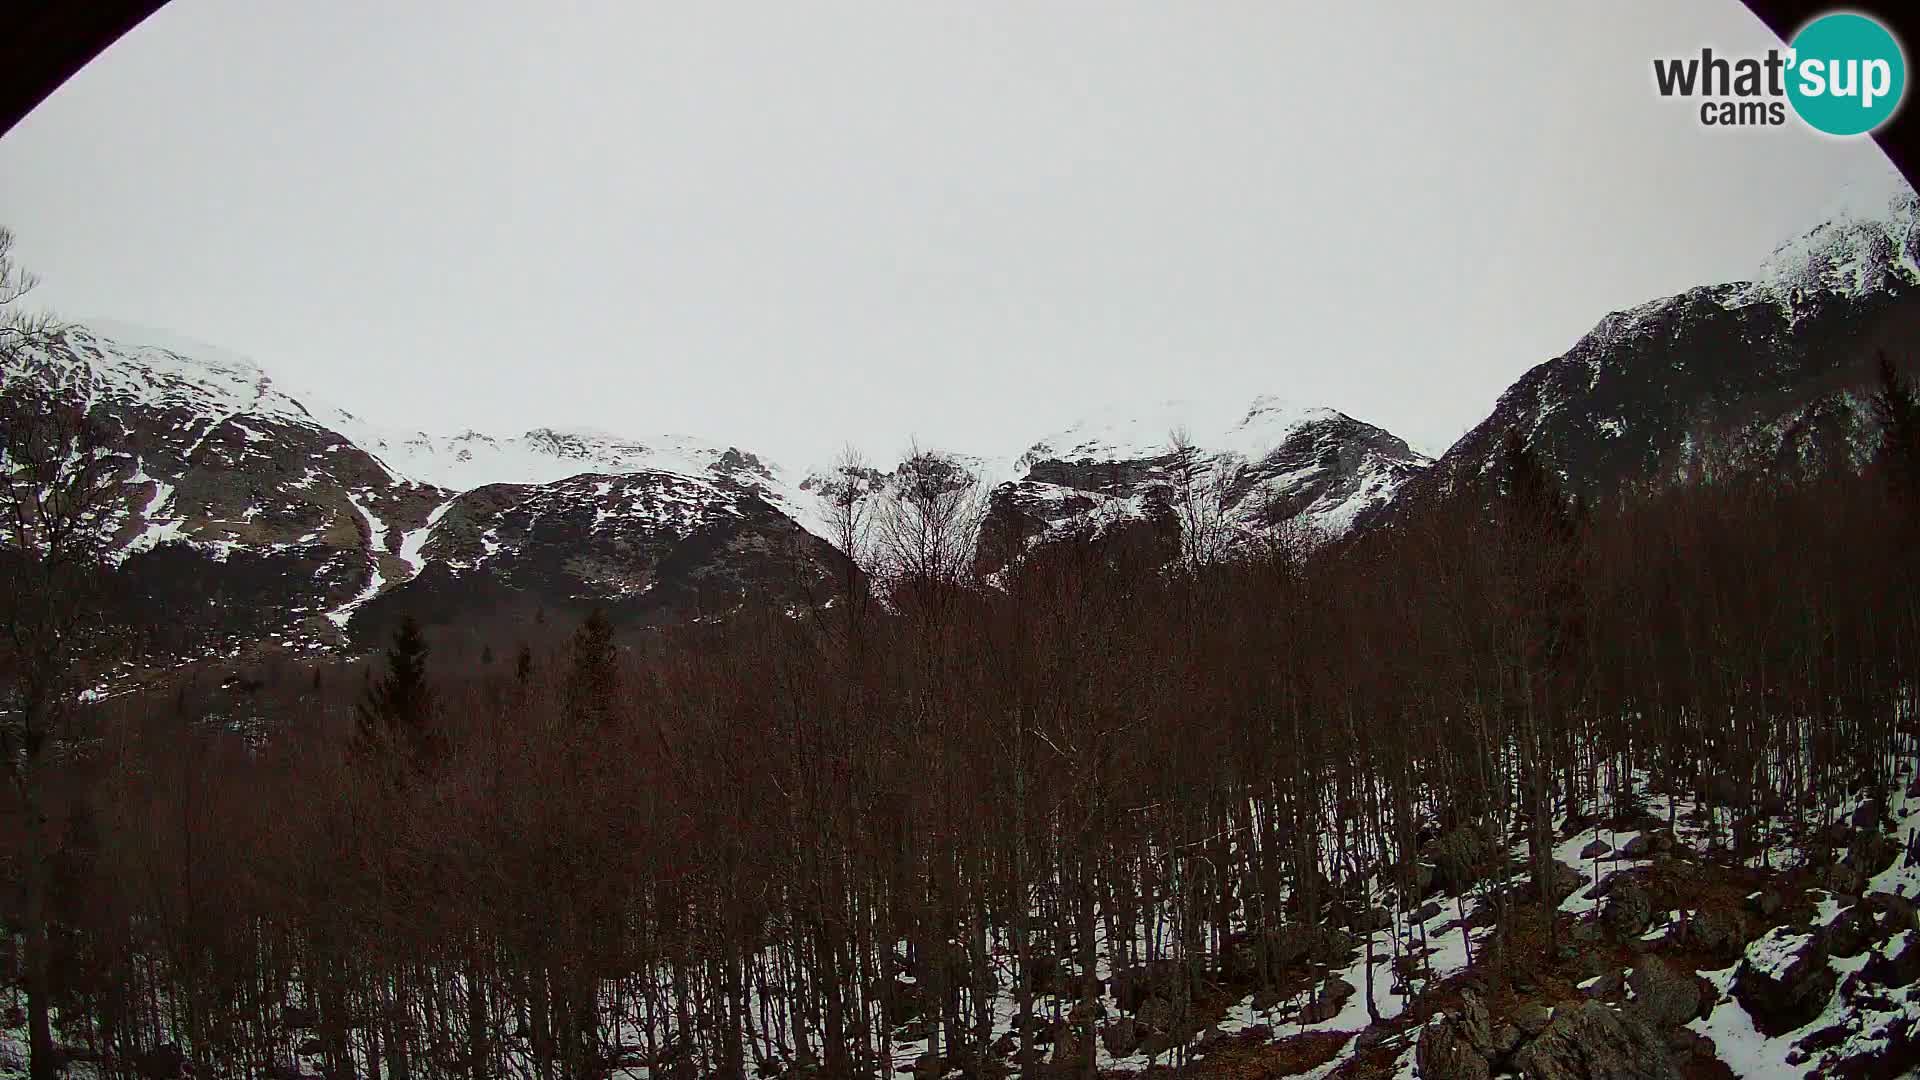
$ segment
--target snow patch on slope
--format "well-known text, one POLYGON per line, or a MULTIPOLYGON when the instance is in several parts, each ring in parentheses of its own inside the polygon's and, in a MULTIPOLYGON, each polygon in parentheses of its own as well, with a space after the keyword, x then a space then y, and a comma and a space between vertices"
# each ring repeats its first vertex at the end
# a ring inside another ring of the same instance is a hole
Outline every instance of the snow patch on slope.
POLYGON ((387 525, 353 492, 349 491, 345 495, 355 510, 364 520, 368 529, 367 552, 368 580, 363 592, 326 615, 336 626, 344 628, 356 609, 379 594, 386 584, 380 561, 380 554, 386 549, 387 525))
POLYGON ((403 533, 398 553, 400 558, 410 569, 409 576, 416 575, 425 567, 424 548, 431 538, 432 532, 454 503, 448 501, 435 508, 421 527, 403 533))

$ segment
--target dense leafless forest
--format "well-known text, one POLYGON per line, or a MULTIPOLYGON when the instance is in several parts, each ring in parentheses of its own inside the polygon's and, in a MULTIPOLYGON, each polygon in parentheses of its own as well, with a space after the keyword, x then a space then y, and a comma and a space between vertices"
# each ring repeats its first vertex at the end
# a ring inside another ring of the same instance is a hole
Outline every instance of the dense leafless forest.
MULTIPOLYGON (((113 507, 115 478, 90 467, 86 419, 16 397, 7 424, 7 914, 36 1051, 92 1060, 107 1075, 241 1075, 311 1056, 332 1075, 600 1077, 619 1067, 658 1075, 886 1075, 910 1040, 914 1056, 935 1071, 1046 1067, 1086 1075, 1115 1035, 1177 1064, 1190 1036, 1248 992, 1317 1007, 1333 959, 1432 897, 1494 928, 1476 963, 1521 964, 1554 945, 1564 891, 1550 850, 1569 820, 1631 816, 1651 793, 1685 792, 1713 811, 1708 819, 1724 858, 1761 859, 1782 834, 1818 853, 1844 800, 1881 802, 1906 781, 1894 770, 1920 654, 1920 414, 1891 365, 1877 400, 1877 452, 1864 471, 1783 480, 1706 472, 1605 504, 1575 506, 1515 436, 1499 469, 1401 521, 1339 545, 1281 539, 1256 550, 1209 543, 1204 484, 1175 502, 1186 542, 1170 562, 1163 547, 1133 534, 1037 548, 991 580, 976 575, 965 472, 928 455, 890 494, 856 484, 839 501, 850 555, 837 590, 803 609, 739 612, 690 628, 617 636, 605 621, 529 623, 518 637, 453 645, 406 625, 376 661, 204 665, 164 679, 84 695, 141 627, 115 624, 111 569, 87 531, 113 507)), ((1422 979, 1416 940, 1364 967, 1372 979, 1417 989, 1422 979)))

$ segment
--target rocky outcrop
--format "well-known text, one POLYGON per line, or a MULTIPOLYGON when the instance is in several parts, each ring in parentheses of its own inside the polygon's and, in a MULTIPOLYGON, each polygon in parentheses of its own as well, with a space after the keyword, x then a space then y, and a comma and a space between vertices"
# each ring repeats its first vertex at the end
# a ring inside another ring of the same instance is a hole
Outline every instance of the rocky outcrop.
POLYGON ((1734 997, 1752 1018, 1756 1028, 1768 1036, 1780 1035, 1812 1023, 1831 1001, 1838 980, 1830 965, 1828 948, 1822 933, 1798 934, 1782 926, 1769 932, 1746 954, 1731 986, 1734 997))
POLYGON ((1299 1012, 1298 1021, 1304 1025, 1321 1023, 1336 1017, 1357 991, 1352 984, 1343 979, 1332 979, 1327 982, 1299 1012))
POLYGON ((755 489, 724 480, 645 472, 612 476, 584 475, 545 485, 491 486, 455 498, 419 550, 428 571, 363 604, 349 626, 358 640, 379 640, 401 614, 426 615, 431 622, 474 622, 544 609, 580 615, 597 606, 620 622, 647 623, 726 613, 744 603, 824 594, 834 556, 832 548, 784 515, 755 489))
POLYGON ((1528 1080, 1678 1080, 1679 1074, 1672 1063, 1666 1042, 1646 1020, 1630 1012, 1619 1012, 1597 1001, 1561 1007, 1541 1035, 1520 1049, 1514 1057, 1514 1069, 1528 1080))
POLYGON ((1732 961, 1742 953, 1747 942, 1748 931, 1747 920, 1740 911, 1698 911, 1688 919, 1682 934, 1682 940, 1687 947, 1721 960, 1732 961))
POLYGON ((1417 1042, 1416 1060, 1419 1076, 1433 1080, 1487 1080, 1492 1074, 1489 1062, 1473 1045, 1462 1022, 1455 1018, 1439 1016, 1422 1028, 1417 1042))
POLYGON ((1602 919, 1610 931, 1620 938, 1631 938, 1644 933, 1651 923, 1653 909, 1651 896, 1643 883, 1637 878, 1619 872, 1602 881, 1597 890, 1606 898, 1602 908, 1602 919))
POLYGON ((1694 977, 1676 970, 1660 957, 1647 955, 1636 962, 1627 981, 1636 1002, 1642 1006, 1651 1020, 1664 1027, 1677 1027, 1694 1019, 1700 1014, 1703 996, 1700 985, 1694 977))

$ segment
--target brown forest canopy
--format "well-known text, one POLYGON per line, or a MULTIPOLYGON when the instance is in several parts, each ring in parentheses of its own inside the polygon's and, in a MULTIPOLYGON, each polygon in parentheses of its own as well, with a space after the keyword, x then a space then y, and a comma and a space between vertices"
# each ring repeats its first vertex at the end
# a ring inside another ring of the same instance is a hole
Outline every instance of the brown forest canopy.
POLYGON ((1012 993, 1029 1036, 1002 1050, 1092 1069, 1094 999, 1110 992, 1170 1051, 1223 994, 1304 993, 1385 894, 1407 905, 1443 889, 1494 918, 1515 953, 1538 947, 1539 897, 1559 898, 1551 845, 1567 818, 1633 813, 1650 790, 1689 793, 1711 807, 1725 857, 1746 859, 1784 832, 1818 852, 1832 805, 1893 790, 1920 650, 1916 409, 1907 390, 1881 400, 1886 450, 1865 475, 1681 486, 1599 507, 1574 507, 1516 439, 1486 486, 1352 544, 1310 552, 1283 543, 1249 561, 1162 563, 1126 542, 1059 544, 983 588, 936 559, 878 579, 894 608, 861 602, 872 578, 854 574, 812 610, 768 612, 620 643, 598 622, 559 642, 500 640, 477 655, 446 656, 408 629, 370 672, 295 666, 104 703, 84 715, 44 797, 53 829, 53 993, 65 1043, 98 1052, 116 1074, 170 1053, 223 1076, 304 1050, 337 1069, 384 1066, 392 1074, 499 1076, 510 1059, 568 1078, 623 1062, 726 1075, 812 1063, 832 1075, 884 1074, 894 1039, 912 1030, 954 1061, 981 1061, 998 1037, 991 1003, 1012 993), (1102 959, 1147 981, 1137 993, 1080 977, 1102 959), (1530 852, 1517 870, 1496 854, 1505 836, 1530 852))

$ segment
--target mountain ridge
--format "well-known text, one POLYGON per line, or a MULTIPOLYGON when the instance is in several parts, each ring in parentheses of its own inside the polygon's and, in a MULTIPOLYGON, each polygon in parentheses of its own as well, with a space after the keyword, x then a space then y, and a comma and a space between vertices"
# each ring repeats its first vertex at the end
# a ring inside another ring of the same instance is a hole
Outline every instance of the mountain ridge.
MULTIPOLYGON (((5 381, 38 386, 110 418, 130 493, 114 529, 117 557, 151 595, 198 606, 202 599, 158 579, 166 574, 197 583, 215 606, 276 609, 284 619, 216 619, 248 633, 308 645, 368 641, 407 606, 426 606, 450 621, 481 622, 506 613, 611 606, 641 622, 730 609, 751 596, 798 604, 821 584, 834 561, 827 469, 789 470, 743 447, 682 435, 641 439, 588 428, 531 427, 519 434, 406 432, 371 424, 346 408, 303 395, 255 360, 169 332, 101 320, 65 327, 41 347, 9 358, 5 381), (223 570, 251 584, 213 586, 223 570)), ((1342 529, 1364 508, 1343 503, 1391 497, 1398 475, 1340 489, 1306 458, 1281 469, 1271 460, 1299 438, 1323 447, 1335 472, 1342 438, 1359 434, 1397 451, 1407 468, 1425 462, 1391 435, 1332 410, 1295 408, 1265 396, 1245 405, 1198 407, 1139 416, 1112 408, 1037 439, 1016 455, 953 455, 977 476, 999 519, 992 527, 1025 545, 1126 519, 1163 518, 1170 441, 1211 411, 1194 453, 1238 468, 1237 506, 1263 484, 1299 498, 1301 483, 1327 478, 1299 507, 1342 529), (1124 492, 1086 472, 1099 465, 1129 473, 1124 492)), ((1247 516, 1251 531, 1276 523, 1247 516)))

